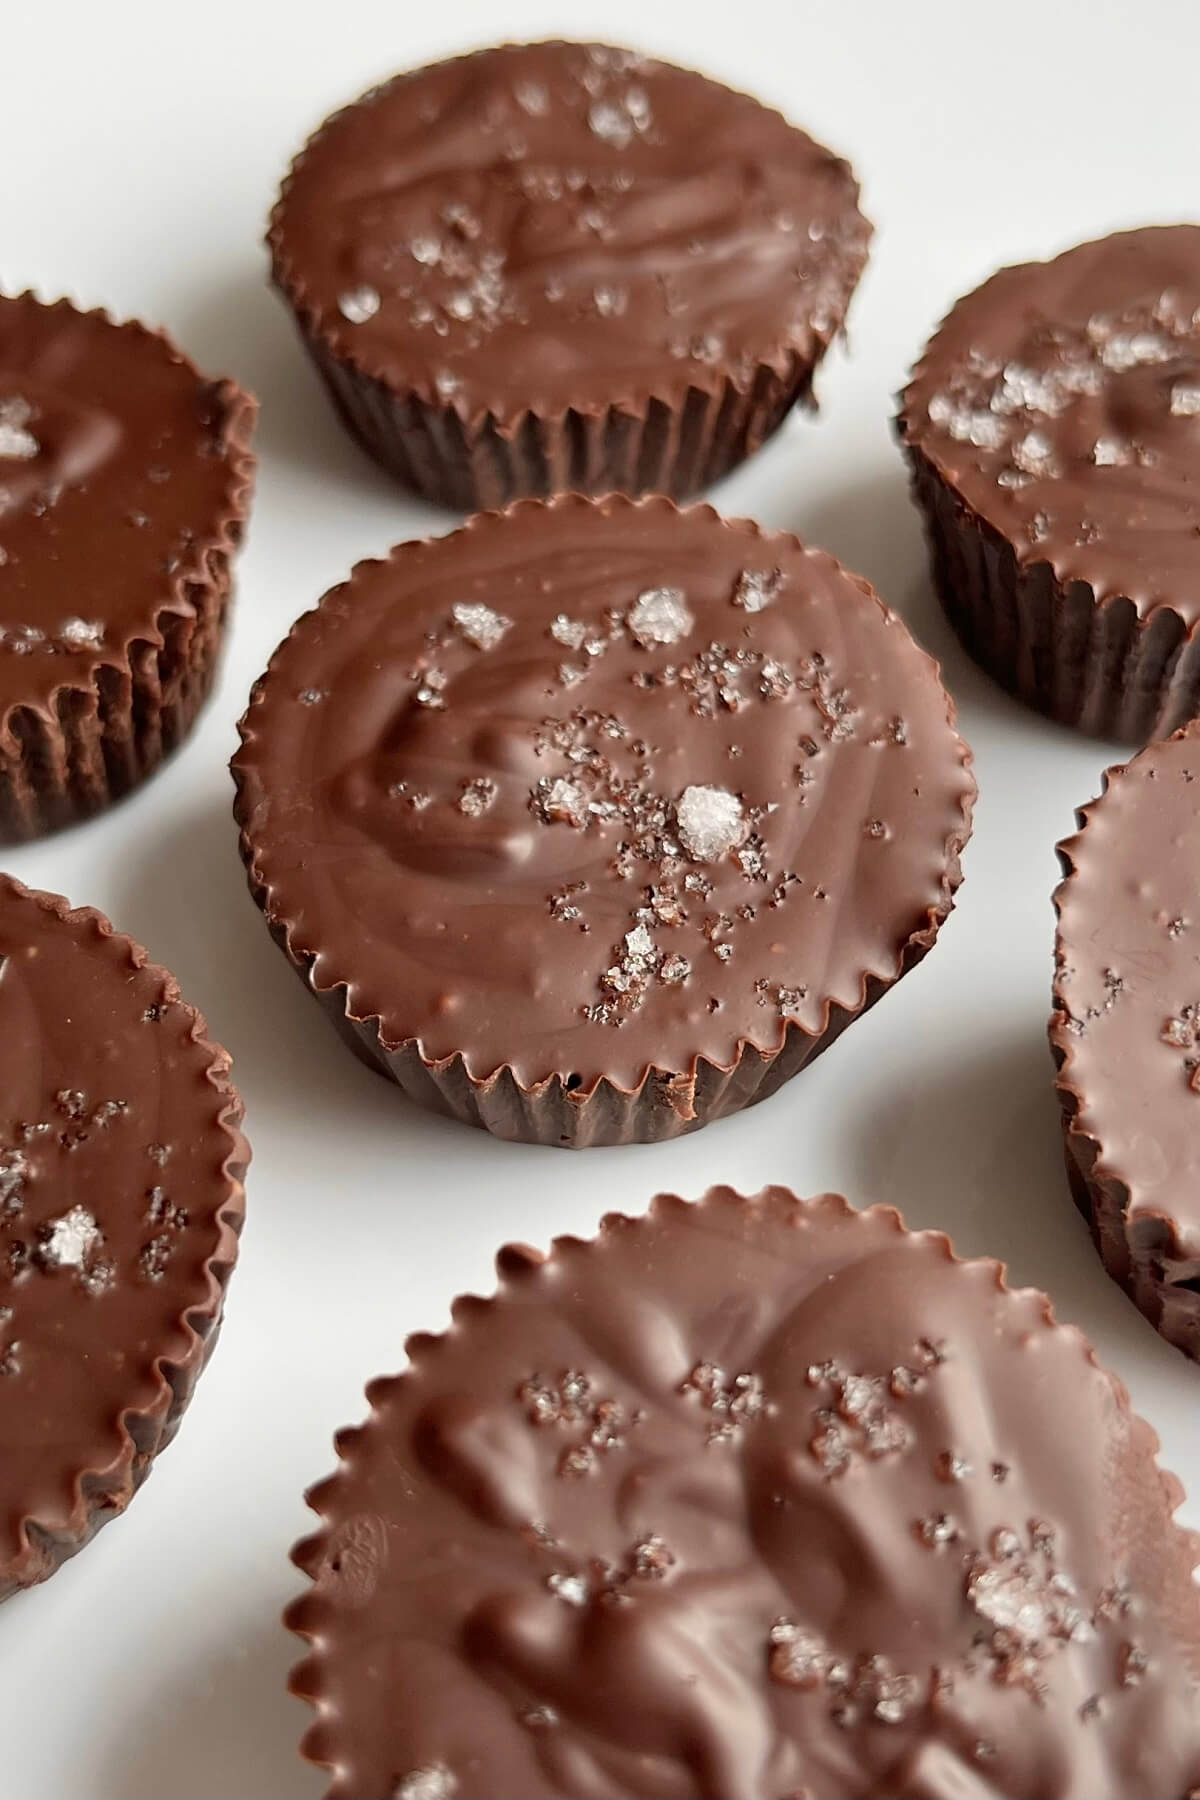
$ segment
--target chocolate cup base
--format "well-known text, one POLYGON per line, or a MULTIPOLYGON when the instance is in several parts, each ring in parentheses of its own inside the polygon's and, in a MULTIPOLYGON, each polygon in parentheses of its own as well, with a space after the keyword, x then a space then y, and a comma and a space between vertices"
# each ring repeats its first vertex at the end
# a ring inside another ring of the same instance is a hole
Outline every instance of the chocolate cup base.
MULTIPOLYGON (((792 1023, 779 1052, 765 1053, 746 1043, 731 1069, 697 1058, 694 1075, 652 1070, 632 1092, 604 1079, 586 1093, 558 1074, 526 1088, 506 1066, 483 1082, 470 1076, 460 1056, 431 1063, 412 1042, 393 1047, 380 1040, 377 1019, 355 1020, 348 1012, 344 986, 318 990, 312 983, 313 958, 295 954, 283 926, 268 920, 270 934, 303 984, 357 1058, 375 1073, 395 1083, 411 1102, 507 1141, 575 1149, 667 1141, 766 1100, 833 1043, 841 1033, 926 956, 948 914, 961 879, 961 861, 956 855, 948 866, 944 905, 925 927, 909 936, 894 978, 865 977, 862 1005, 852 1009, 831 1003, 825 1031, 811 1036, 792 1023)), ((267 897, 252 875, 252 853, 243 830, 240 843, 253 897, 265 913, 267 897)))
POLYGON ((1020 563, 1010 544, 943 481, 922 451, 907 444, 914 499, 924 519, 935 590, 947 617, 970 657, 1006 691, 1043 715, 1091 735, 1136 744, 1167 735, 1200 712, 1200 634, 1190 633, 1183 619, 1165 604, 1142 619, 1132 601, 1121 596, 1100 600, 1085 582, 1061 583, 1048 563, 1020 563))
MULTIPOLYGON (((1099 1172, 1100 1145, 1075 1125, 1079 1102, 1072 1089, 1060 1080, 1058 1084, 1066 1169, 1073 1199, 1089 1227, 1094 1244, 1109 1275, 1127 1292, 1131 1299, 1161 1336, 1191 1359, 1200 1363, 1200 1282, 1171 1282, 1164 1268, 1175 1252, 1168 1221, 1145 1216, 1130 1220, 1131 1195, 1120 1179, 1099 1172)), ((1056 1067, 1062 1067, 1062 1053, 1052 1044, 1056 1067)))
POLYGON ((706 489, 760 449, 798 403, 812 406, 813 375, 826 346, 810 361, 791 353, 781 370, 763 363, 746 388, 728 379, 714 391, 692 386, 679 406, 652 398, 643 416, 618 406, 598 414, 572 409, 555 418, 528 412, 512 427, 489 414, 477 425, 469 423, 451 406, 433 407, 416 395, 399 393, 335 354, 319 336, 300 322, 300 335, 346 427, 369 456, 391 476, 432 503, 463 512, 500 509, 515 500, 575 491, 586 495, 662 493, 679 501, 706 489))

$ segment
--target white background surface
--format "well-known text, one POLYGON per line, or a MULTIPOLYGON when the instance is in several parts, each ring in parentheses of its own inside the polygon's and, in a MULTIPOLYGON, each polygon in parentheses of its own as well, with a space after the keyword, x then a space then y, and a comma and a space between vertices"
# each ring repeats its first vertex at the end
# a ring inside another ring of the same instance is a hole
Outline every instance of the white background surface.
POLYGON ((45 1586, 0 1611, 0 1788, 5 1800, 308 1800, 323 1784, 295 1755, 307 1712, 283 1691, 297 1649, 276 1620, 300 1582, 286 1551, 308 1523, 301 1490, 332 1467, 331 1432, 361 1416, 364 1380, 400 1365, 408 1331, 442 1326, 456 1291, 488 1288, 497 1245, 592 1230, 606 1208, 638 1210, 655 1190, 772 1182, 899 1204, 914 1225, 948 1227, 962 1252, 998 1254, 1086 1329, 1162 1435, 1165 1460, 1200 1492, 1199 1371, 1165 1346, 1104 1274, 1067 1194, 1046 1040, 1056 843, 1116 755, 1025 713, 968 664, 934 605, 889 423, 893 396, 926 334, 951 301, 997 264, 1043 254, 1116 226, 1194 216, 1200 131, 1184 71, 1200 56, 1200 11, 1193 4, 950 0, 753 0, 377 3, 33 4, 2 7, 0 282, 163 322, 210 374, 233 373, 262 397, 259 487, 224 680, 198 731, 167 771, 112 816, 6 857, 21 879, 99 906, 169 966, 233 1055, 254 1148, 248 1223, 221 1344, 179 1436, 130 1512, 45 1586), (820 377, 821 419, 800 419, 714 495, 722 509, 802 532, 869 576, 942 662, 976 755, 981 795, 958 908, 928 961, 773 1101, 675 1145, 568 1154, 508 1145, 417 1111, 347 1054, 274 948, 243 886, 226 766, 250 684, 291 622, 358 559, 454 521, 405 500, 341 433, 266 282, 263 225, 285 162, 324 114, 395 69, 486 40, 557 33, 639 44, 759 92, 854 161, 878 238, 851 320, 853 346, 820 377))

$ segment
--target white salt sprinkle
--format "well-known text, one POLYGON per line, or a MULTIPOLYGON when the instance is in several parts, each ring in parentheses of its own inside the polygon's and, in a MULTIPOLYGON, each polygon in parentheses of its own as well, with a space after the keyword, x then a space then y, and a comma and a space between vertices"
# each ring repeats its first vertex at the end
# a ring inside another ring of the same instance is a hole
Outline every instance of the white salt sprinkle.
POLYGON ((97 1222, 91 1213, 81 1206, 75 1206, 65 1215, 52 1223, 48 1234, 41 1246, 42 1260, 54 1267, 82 1267, 90 1251, 101 1238, 97 1222))
POLYGON ((1172 387, 1170 407, 1172 415, 1178 417, 1190 417, 1200 415, 1200 386, 1192 382, 1178 382, 1172 387))
POLYGON ((338 295, 338 309, 342 316, 351 324, 364 324, 377 314, 381 305, 381 296, 375 288, 365 283, 338 295))
POLYGON ((512 624, 510 619, 482 603, 456 603, 452 609, 452 617, 456 629, 467 642, 480 649, 490 650, 499 643, 512 624))
POLYGON ((698 861, 716 861, 743 841, 747 828, 742 805, 737 795, 720 788, 704 785, 691 785, 684 790, 677 803, 676 814, 679 838, 688 855, 698 861))
POLYGON ((694 626, 694 619, 681 589, 662 587, 643 591, 630 610, 626 622, 633 637, 643 647, 677 642, 694 626))

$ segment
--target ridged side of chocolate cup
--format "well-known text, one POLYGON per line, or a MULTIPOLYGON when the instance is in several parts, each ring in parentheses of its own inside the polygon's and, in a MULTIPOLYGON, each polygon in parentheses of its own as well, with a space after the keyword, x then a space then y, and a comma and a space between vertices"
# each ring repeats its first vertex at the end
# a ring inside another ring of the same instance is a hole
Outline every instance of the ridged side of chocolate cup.
MULTIPOLYGON (((162 577, 163 594, 153 622, 153 636, 139 636, 94 658, 86 675, 62 682, 46 707, 18 703, 0 717, 0 844, 29 840, 70 825, 105 809, 147 778, 188 734, 210 691, 217 672, 232 589, 232 564, 247 520, 256 464, 250 446, 258 403, 231 379, 212 384, 223 410, 224 456, 230 471, 227 506, 219 518, 197 521, 197 538, 181 568, 162 577)), ((135 321, 118 324, 101 308, 91 312, 115 329, 161 343, 200 385, 205 378, 168 337, 135 321)))
POLYGON ((221 1103, 215 1123, 228 1145, 222 1168, 229 1192, 216 1215, 217 1241, 204 1263, 208 1293, 179 1316, 188 1346, 181 1357, 156 1357, 157 1391, 153 1405, 121 1415, 122 1445, 120 1456, 106 1467, 80 1469, 74 1479, 70 1520, 52 1528, 32 1514, 20 1520, 21 1557, 0 1574, 0 1600, 46 1579, 89 1542, 101 1526, 124 1511, 150 1471, 154 1458, 171 1442, 219 1336, 226 1288, 236 1262, 245 1212, 244 1180, 251 1152, 241 1128, 245 1110, 230 1077, 230 1061, 226 1052, 210 1040, 205 1019, 181 998, 174 976, 151 960, 142 946, 115 929, 106 916, 91 908, 74 908, 61 896, 29 889, 7 877, 18 896, 30 899, 56 919, 122 947, 132 971, 149 971, 168 1003, 182 1005, 191 1018, 190 1039, 208 1059, 207 1079, 221 1103))
MULTIPOLYGON (((545 1253, 526 1245, 507 1245, 496 1255, 497 1290, 493 1296, 460 1295, 450 1306, 451 1323, 445 1332, 420 1331, 409 1336, 403 1346, 412 1370, 420 1370, 454 1331, 486 1314, 530 1268, 552 1262, 562 1251, 590 1247, 614 1231, 636 1231, 650 1221, 699 1209, 709 1212, 752 1206, 780 1217, 803 1211, 861 1223, 862 1228, 888 1226, 897 1238, 918 1236, 939 1248, 948 1263, 967 1269, 984 1265, 992 1270, 996 1289, 1006 1295, 1020 1292, 1040 1300, 1040 1328, 1073 1337, 1084 1364, 1105 1374, 1122 1414, 1131 1413, 1130 1395, 1120 1378, 1101 1364, 1094 1348, 1078 1328, 1058 1321, 1049 1298, 1008 1287, 1006 1266, 996 1260, 960 1258, 944 1232, 911 1233, 898 1209, 882 1204, 858 1211, 841 1196, 829 1192, 803 1200, 785 1186, 772 1185, 749 1197, 724 1184, 710 1189, 693 1203, 673 1193, 658 1193, 640 1218, 617 1212, 605 1215, 593 1240, 567 1235, 554 1239, 545 1253)), ((284 1610, 283 1624, 305 1642, 306 1654, 290 1673, 288 1690, 310 1706, 315 1716, 300 1742, 303 1759, 335 1777, 326 1800, 340 1800, 352 1791, 345 1782, 353 1777, 352 1744, 347 1742, 336 1687, 331 1678, 327 1636, 322 1624, 324 1602, 316 1585, 329 1566, 339 1522, 339 1500, 346 1469, 392 1391, 412 1380, 410 1371, 371 1380, 365 1392, 370 1414, 364 1424, 337 1431, 333 1446, 341 1467, 306 1491, 306 1502, 320 1520, 320 1528, 294 1545, 290 1558, 311 1585, 284 1610)), ((1175 1474, 1157 1467, 1167 1511, 1174 1515, 1186 1496, 1175 1474)), ((1155 1460, 1162 1446, 1154 1429, 1138 1415, 1133 1420, 1140 1453, 1155 1460)), ((1192 1563, 1200 1567, 1200 1534, 1179 1529, 1192 1563)), ((370 1577, 370 1542, 361 1557, 364 1577, 370 1577)))
POLYGON ((946 615, 969 654, 1005 690, 1054 721, 1100 736, 1137 744, 1167 735, 1200 711, 1200 636, 1165 602, 1143 617, 1128 596, 1098 594, 1084 581, 1061 582, 1048 562, 1019 559, 1011 543, 969 505, 909 436, 902 411, 897 428, 909 463, 913 495, 924 521, 935 589, 946 615))
POLYGON ((432 502, 468 513, 505 506, 513 500, 573 492, 589 495, 661 493, 680 501, 709 487, 760 449, 799 402, 813 408, 813 376, 843 325, 854 287, 836 314, 824 301, 815 318, 796 317, 788 334, 759 352, 751 375, 737 379, 729 366, 700 364, 672 380, 669 369, 637 405, 573 405, 556 412, 525 410, 504 417, 490 411, 471 416, 427 389, 396 387, 373 374, 354 353, 335 348, 321 328, 319 312, 286 246, 285 211, 290 191, 310 150, 358 101, 327 118, 293 160, 271 214, 266 237, 274 284, 293 316, 300 338, 346 426, 370 457, 401 482, 432 502))
POLYGON ((314 312, 301 304, 277 274, 277 282, 295 312, 301 338, 349 430, 376 463, 431 502, 466 512, 499 508, 520 497, 545 498, 568 490, 596 497, 613 491, 635 494, 658 492, 679 500, 706 489, 764 445, 798 401, 811 404, 813 375, 834 333, 815 341, 817 354, 807 359, 792 351, 759 365, 749 385, 739 385, 727 371, 713 387, 688 386, 650 398, 642 415, 620 406, 594 412, 572 408, 552 418, 528 412, 514 421, 499 420, 490 412, 477 422, 463 418, 450 403, 439 404, 413 391, 402 395, 334 351, 321 336, 314 312))
MULTIPOLYGON (((975 790, 973 784, 964 795, 959 828, 947 839, 940 901, 919 920, 896 951, 894 972, 886 979, 864 973, 857 1002, 848 1008, 826 999, 821 1029, 813 1034, 795 1020, 786 1020, 782 1045, 772 1053, 743 1038, 734 1061, 727 1066, 698 1055, 681 1071, 647 1067, 632 1090, 606 1078, 585 1087, 558 1073, 527 1085, 506 1064, 481 1080, 471 1074, 462 1055, 428 1058, 417 1039, 389 1043, 381 1034, 379 1017, 354 1015, 347 982, 318 983, 315 971, 317 956, 294 946, 291 922, 279 916, 271 892, 256 867, 252 799, 248 793, 243 757, 252 733, 253 711, 280 651, 255 686, 239 729, 244 747, 231 760, 240 848, 251 894, 265 916, 274 941, 344 1040, 364 1063, 397 1084, 413 1102, 508 1140, 575 1149, 673 1139, 767 1098, 837 1038, 840 1033, 925 956, 950 912, 962 878, 961 855, 970 835, 975 790)), ((952 698, 943 688, 948 728, 954 733, 958 718, 952 698)), ((760 536, 762 528, 748 521, 722 521, 760 536)), ((471 531, 495 515, 485 513, 468 520, 462 529, 471 531)), ((579 495, 558 496, 556 505, 579 504, 579 495)), ((962 762, 969 768, 971 752, 959 739, 962 762)), ((670 501, 657 497, 643 504, 671 508, 670 501)), ((862 589, 882 608, 883 603, 865 581, 862 589)), ((613 495, 614 505, 638 504, 613 495)), ((939 682, 938 665, 927 657, 939 682)))
MULTIPOLYGON (((1067 1026, 1071 1008, 1061 986, 1066 954, 1060 933, 1057 938, 1053 1006, 1048 1028, 1060 1108, 1066 1170, 1072 1196, 1087 1223, 1107 1272, 1123 1287, 1157 1331, 1190 1358, 1200 1362, 1200 1286, 1167 1280, 1164 1264, 1184 1257, 1173 1220, 1139 1209, 1133 1218, 1133 1194, 1120 1173, 1105 1161, 1102 1143, 1084 1124, 1085 1097, 1073 1079, 1074 1040, 1067 1026)), ((1063 877, 1053 896, 1056 917, 1061 920, 1064 902, 1075 871, 1074 852, 1096 802, 1075 812, 1079 833, 1056 846, 1063 877)), ((1109 775, 1105 772, 1100 801, 1109 788, 1109 775)))

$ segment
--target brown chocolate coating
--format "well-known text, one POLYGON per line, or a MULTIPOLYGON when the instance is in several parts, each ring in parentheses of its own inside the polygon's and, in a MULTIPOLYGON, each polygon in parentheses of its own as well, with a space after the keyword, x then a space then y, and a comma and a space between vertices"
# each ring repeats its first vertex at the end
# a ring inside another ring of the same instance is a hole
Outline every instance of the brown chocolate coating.
POLYGON ((932 340, 903 398, 903 433, 962 499, 1012 545, 1020 563, 1047 562, 1060 583, 1085 582, 1098 600, 1127 596, 1142 617, 1167 604, 1190 626, 1200 620, 1200 225, 1130 231, 1074 248, 1052 261, 1003 269, 957 304, 932 340))
POLYGON ((99 916, 0 877, 0 1459, 0 1597, 45 1578, 129 1501, 156 1453, 171 1437, 214 1340, 243 1211, 241 1179, 248 1155, 225 1055, 205 1039, 203 1021, 181 1000, 173 980, 99 916))
POLYGON ((689 387, 713 392, 731 375, 748 387, 762 364, 782 369, 794 357, 810 371, 839 328, 866 259, 869 228, 857 208, 857 186, 848 166, 761 104, 690 71, 603 46, 543 42, 490 49, 399 76, 326 122, 296 162, 272 220, 275 277, 311 332, 364 375, 474 421, 626 409, 643 418, 652 396, 681 407, 689 387))
POLYGON ((0 300, 0 723, 7 727, 10 709, 21 705, 45 709, 61 687, 87 685, 101 666, 126 663, 133 643, 161 638, 160 614, 188 608, 187 583, 206 577, 209 553, 226 549, 231 519, 239 515, 247 477, 244 443, 252 404, 231 382, 206 380, 160 336, 136 324, 116 325, 102 313, 79 313, 65 301, 46 306, 29 294, 0 300))
POLYGON ((1079 813, 1080 833, 1059 847, 1066 877, 1056 896, 1059 920, 1051 1031, 1073 1188, 1091 1223, 1106 1265, 1168 1339, 1200 1360, 1200 917, 1195 873, 1200 860, 1200 725, 1194 725, 1106 773, 1103 796, 1079 813))
POLYGON ((931 943, 957 883, 975 785, 935 666, 865 584, 796 539, 660 501, 591 503, 577 498, 481 517, 453 536, 399 547, 387 561, 362 564, 291 632, 254 694, 235 763, 244 849, 256 894, 290 954, 353 1020, 375 1020, 383 1047, 415 1042, 427 1065, 458 1058, 476 1084, 507 1066, 526 1090, 555 1076, 579 1103, 604 1082, 635 1091, 651 1069, 675 1079, 683 1118, 700 1061, 730 1070, 747 1049, 773 1059, 790 1040, 818 1041, 837 1013, 855 1014, 931 943))
POLYGON ((943 1236, 907 1233, 893 1210, 853 1213, 835 1196, 803 1204, 779 1188, 747 1201, 722 1188, 695 1206, 661 1198, 647 1219, 608 1218, 594 1244, 559 1239, 547 1260, 520 1248, 502 1253, 497 1298, 459 1300, 447 1335, 412 1339, 408 1373, 371 1384, 367 1425, 339 1436, 340 1471, 309 1496, 324 1525, 295 1555, 314 1585, 288 1615, 313 1648, 292 1683, 318 1710, 305 1753, 333 1771, 333 1800, 780 1800, 1182 1800, 1200 1781, 1200 1606, 1191 1578, 1200 1544, 1171 1520, 1180 1486, 1155 1466, 1156 1439, 1077 1331, 1054 1324, 1044 1295, 1005 1290, 998 1264, 956 1262, 943 1236))

